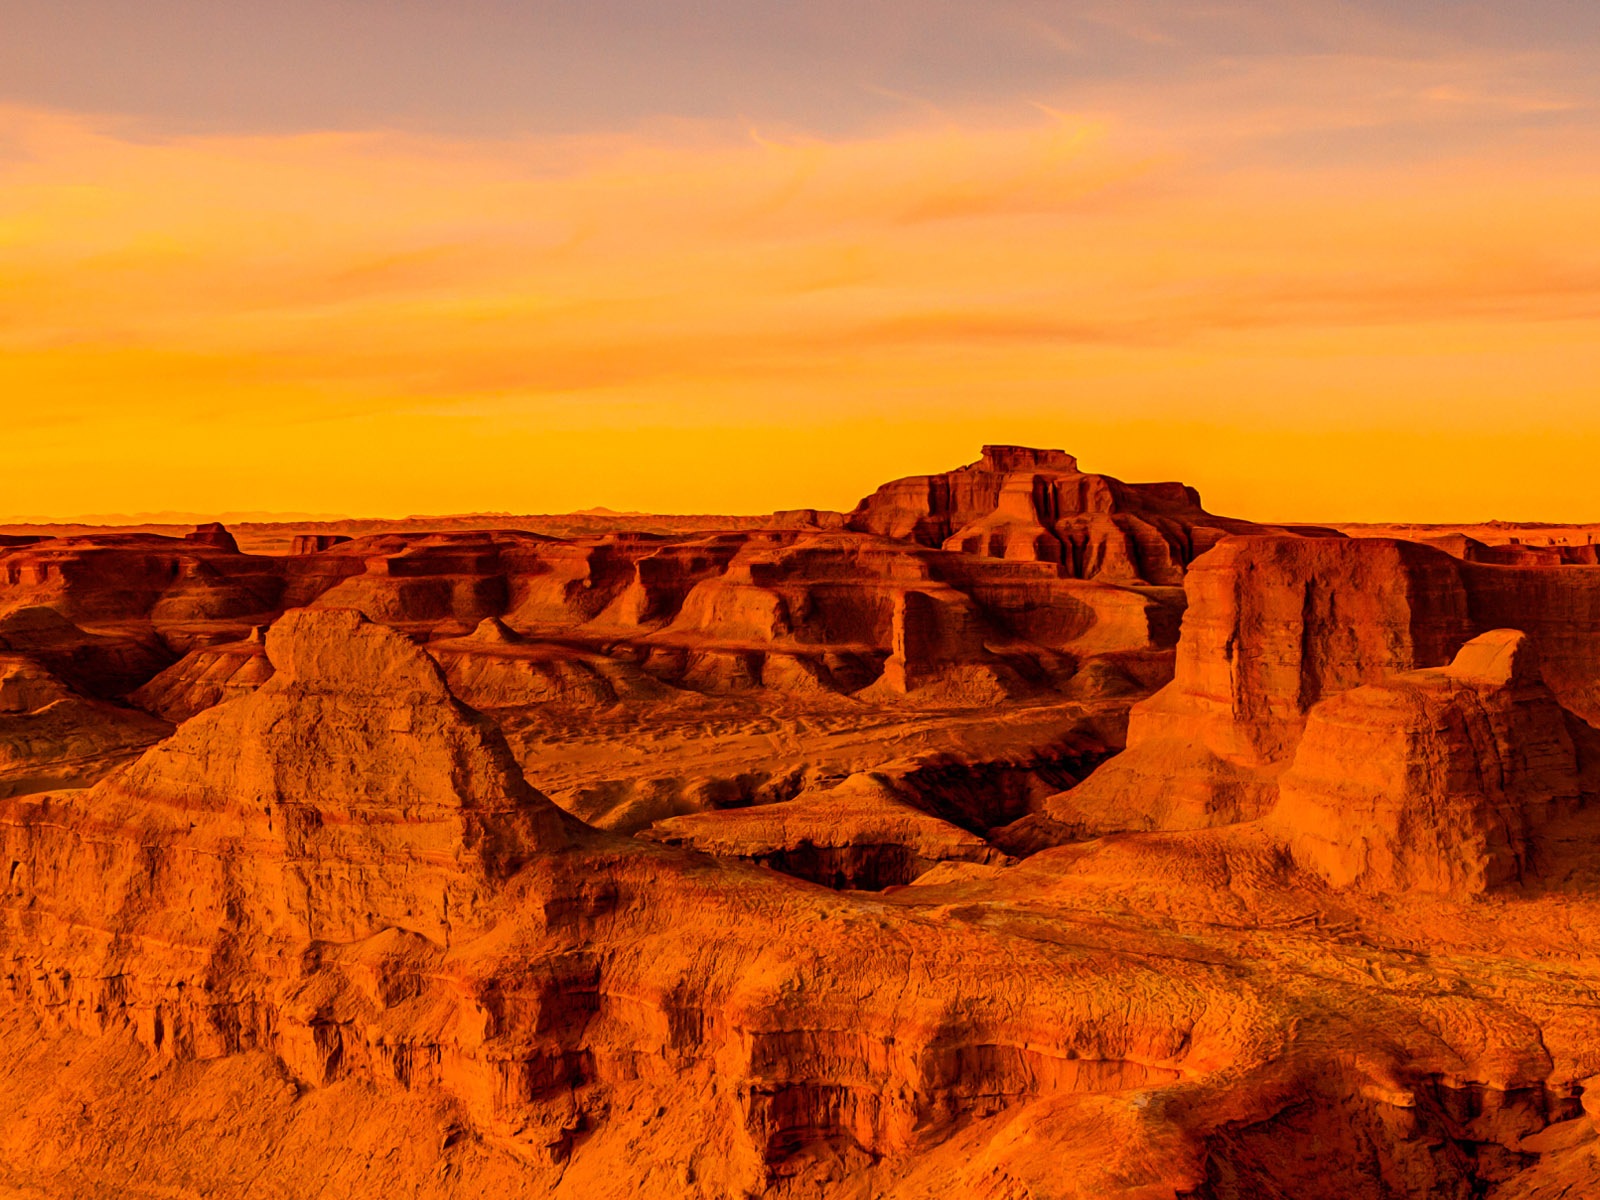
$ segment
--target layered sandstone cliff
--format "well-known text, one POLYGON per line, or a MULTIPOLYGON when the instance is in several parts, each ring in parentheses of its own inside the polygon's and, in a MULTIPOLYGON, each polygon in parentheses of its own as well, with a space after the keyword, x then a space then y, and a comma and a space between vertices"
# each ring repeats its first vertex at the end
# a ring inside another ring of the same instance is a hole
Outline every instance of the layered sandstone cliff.
MULTIPOLYGON (((1174 981, 1114 960, 1064 972, 1054 950, 1011 945, 975 927, 942 935, 919 921, 864 911, 780 876, 585 835, 524 782, 494 729, 451 697, 436 663, 397 634, 347 611, 297 611, 280 619, 265 642, 276 671, 255 693, 208 709, 134 764, 88 791, 43 794, 0 806, 0 850, 12 863, 4 891, 4 943, 11 1001, 58 1032, 135 1042, 180 1065, 269 1053, 303 1089, 372 1088, 447 1098, 448 1119, 516 1168, 524 1194, 630 1195, 641 1187, 703 1197, 825 1183, 831 1170, 905 1161, 928 1131, 1046 1097, 1113 1092, 1182 1078, 1189 1055, 1226 1055, 1236 1032, 1208 1021, 1201 998, 1228 982, 1204 967, 1174 981), (643 1161, 617 1157, 618 1138, 651 1148, 643 1161), (675 1106, 671 1123, 651 1125, 666 1098, 675 1106), (692 1118, 701 1134, 687 1140, 674 1130, 692 1118)), ((275 1187, 303 1177, 279 1162, 275 1187)))
POLYGON ((1600 991, 1600 820, 1595 773, 1600 571, 1579 565, 1471 561, 1396 542, 1252 534, 1195 554, 1218 524, 1185 492, 1097 483, 1051 452, 995 451, 900 534, 805 522, 564 537, 460 529, 307 543, 285 560, 236 555, 215 529, 189 539, 20 541, 0 552, 19 577, 0 581, 0 742, 27 771, 0 803, 0 1192, 31 1196, 171 1195, 893 1198, 1516 1200, 1581 1192, 1596 1171, 1594 995, 1600 991), (1133 516, 1162 535, 1131 575, 1081 578, 1076 521, 1133 516), (5 739, 6 721, 83 713, 84 774, 52 776, 45 743, 5 739), (1064 549, 1051 560, 1028 523, 1071 494, 1089 509, 1045 529, 1064 549), (1169 560, 1188 587, 1156 586, 1148 563, 1169 560), (928 544, 934 510, 962 523, 928 544))
POLYGON ((1180 585, 1187 564, 1229 534, 1260 531, 1252 523, 1207 514, 1195 490, 1179 483, 1127 484, 1108 476, 1081 472, 1074 457, 1061 451, 1011 446, 985 446, 979 461, 953 471, 892 481, 862 501, 848 518, 848 527, 983 557, 1059 563, 1073 576, 1116 583, 1180 585))
POLYGON ((1595 719, 1600 680, 1600 572, 1588 567, 1522 568, 1463 563, 1429 547, 1381 539, 1249 537, 1230 540, 1193 564, 1186 581, 1188 600, 1172 683, 1131 709, 1127 752, 1048 806, 1048 816, 1068 837, 1119 829, 1192 828, 1260 818, 1276 800, 1278 777, 1290 766, 1317 703, 1403 671, 1446 666, 1467 641, 1481 632, 1508 627, 1524 630, 1541 661, 1540 676, 1576 718, 1595 719))
POLYGON ((265 652, 263 631, 259 626, 249 637, 238 641, 198 647, 130 693, 129 701, 169 721, 181 722, 217 704, 252 692, 271 677, 272 665, 265 652))
POLYGON ((1531 873, 1535 837, 1550 821, 1577 810, 1584 787, 1569 720, 1541 678, 1536 653, 1525 634, 1503 629, 1479 636, 1466 644, 1448 667, 1398 673, 1322 701, 1312 708, 1292 765, 1280 780, 1279 799, 1268 824, 1286 838, 1296 859, 1338 886, 1356 885, 1375 892, 1429 891, 1470 894, 1522 880, 1531 873))

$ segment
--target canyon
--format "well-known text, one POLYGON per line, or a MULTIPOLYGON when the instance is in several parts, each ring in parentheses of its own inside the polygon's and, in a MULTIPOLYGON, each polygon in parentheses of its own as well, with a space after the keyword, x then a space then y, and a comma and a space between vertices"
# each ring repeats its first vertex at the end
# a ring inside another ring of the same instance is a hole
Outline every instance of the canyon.
POLYGON ((1454 527, 1265 524, 1208 513, 1193 487, 1093 475, 1064 451, 991 445, 968 467, 888 482, 849 512, 805 509, 751 518, 576 514, 570 519, 301 523, 280 528, 0 529, 0 1197, 468 1196, 1296 1200, 1555 1200, 1600 1187, 1600 569, 1581 535, 1454 527))

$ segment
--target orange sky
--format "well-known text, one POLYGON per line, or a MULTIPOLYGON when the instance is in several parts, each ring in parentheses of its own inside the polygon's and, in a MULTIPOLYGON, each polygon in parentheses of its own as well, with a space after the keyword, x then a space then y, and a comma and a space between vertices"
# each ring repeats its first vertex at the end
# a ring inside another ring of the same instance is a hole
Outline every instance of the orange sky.
POLYGON ((1095 471, 1196 483, 1212 510, 1265 519, 1600 520, 1600 168, 1585 101, 1526 64, 1460 53, 1447 58, 1264 57, 1221 81, 1200 77, 1154 89, 1130 80, 962 106, 920 106, 829 133, 730 118, 659 118, 588 130, 159 130, 136 118, 14 102, 0 109, 0 392, 7 446, 0 514, 275 508, 377 514, 589 507, 725 512, 850 505, 883 478, 969 462, 986 440, 1062 446, 1095 471))

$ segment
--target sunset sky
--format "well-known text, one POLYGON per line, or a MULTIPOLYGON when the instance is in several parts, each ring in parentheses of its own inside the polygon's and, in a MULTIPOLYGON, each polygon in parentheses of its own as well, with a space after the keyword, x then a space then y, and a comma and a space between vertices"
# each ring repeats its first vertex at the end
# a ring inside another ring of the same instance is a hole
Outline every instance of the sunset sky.
POLYGON ((1600 520, 1600 6, 1589 0, 1182 3, 950 0, 583 2, 0 0, 0 515, 259 509, 379 515, 590 507, 705 513, 849 506, 884 478, 970 462, 983 441, 1060 446, 1093 471, 1194 483, 1214 511, 1265 520, 1600 520))

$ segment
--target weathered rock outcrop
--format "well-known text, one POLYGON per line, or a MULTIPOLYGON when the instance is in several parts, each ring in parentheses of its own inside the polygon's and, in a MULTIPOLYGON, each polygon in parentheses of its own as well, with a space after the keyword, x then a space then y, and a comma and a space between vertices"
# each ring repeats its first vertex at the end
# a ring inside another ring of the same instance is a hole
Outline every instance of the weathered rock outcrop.
POLYGON ((569 838, 568 818, 528 786, 497 732, 452 696, 437 665, 397 633, 348 612, 295 610, 275 623, 266 640, 274 676, 252 694, 193 717, 174 736, 86 794, 44 798, 11 819, 9 851, 25 886, 64 903, 83 920, 102 926, 113 913, 203 942, 225 918, 239 935, 292 940, 352 940, 394 926, 444 942, 481 929, 494 887, 536 852, 561 847, 569 838), (79 839, 92 826, 114 835, 102 845, 79 839), (165 845, 155 859, 141 847, 165 845))
POLYGON ((1600 727, 1600 567, 1581 565, 1525 568, 1467 563, 1458 566, 1467 597, 1470 622, 1475 633, 1504 627, 1523 630, 1537 649, 1541 674, 1562 705, 1596 727, 1600 727))
POLYGON ((184 540, 236 554, 240 552, 238 542, 222 522, 210 522, 197 526, 193 532, 187 535, 184 540))
POLYGON ((27 605, 0 616, 0 650, 29 658, 82 694, 103 700, 118 697, 141 684, 173 661, 172 652, 153 630, 143 628, 90 631, 68 620, 52 608, 27 605))
POLYGON ((606 708, 622 699, 653 699, 668 691, 661 683, 626 662, 561 645, 524 638, 497 618, 486 618, 470 636, 431 642, 426 649, 440 664, 453 693, 479 710, 538 705, 562 705, 589 710, 606 708))
POLYGON ((849 692, 876 678, 872 697, 916 697, 928 703, 976 705, 1051 689, 1072 676, 1083 659, 1101 653, 1163 654, 1174 643, 1181 600, 1173 590, 1121 587, 1066 578, 1058 564, 983 560, 859 534, 831 533, 808 536, 787 545, 753 544, 742 549, 722 574, 695 585, 672 623, 650 639, 657 644, 680 643, 697 650, 711 640, 744 653, 781 654, 779 686, 801 687, 800 672, 818 689, 849 692), (839 672, 824 654, 849 663, 874 662, 866 681, 856 671, 839 672))
POLYGON ((1131 710, 1127 751, 1047 807, 1050 818, 1082 834, 1129 828, 1192 828, 1260 817, 1272 803, 1275 777, 1288 764, 1312 707, 1323 698, 1402 670, 1445 664, 1471 634, 1467 595, 1453 560, 1438 552, 1408 543, 1367 539, 1255 537, 1229 540, 1192 565, 1185 584, 1188 597, 1173 682, 1131 710))
POLYGON ((352 540, 352 536, 336 534, 301 534, 293 536, 288 553, 296 555, 319 553, 352 540))
POLYGON ((128 534, 50 539, 12 549, 0 548, 0 616, 30 607, 49 608, 68 621, 90 628, 133 624, 152 629, 174 646, 185 646, 198 633, 220 624, 231 625, 242 633, 276 613, 284 587, 277 560, 242 554, 214 541, 128 534))
POLYGON ((984 557, 1063 563, 1070 575, 1126 584, 1181 585, 1186 564, 1230 533, 1261 532, 1262 526, 1206 513, 1195 490, 1179 483, 1127 484, 1107 476, 1081 472, 1074 457, 1061 451, 1011 446, 985 446, 979 462, 939 475, 911 477, 890 482, 862 501, 848 519, 850 528, 984 557))
POLYGON ((1047 814, 1068 837, 1120 829, 1193 828, 1259 818, 1275 801, 1278 777, 1291 763, 1314 705, 1327 698, 1400 672, 1444 666, 1469 639, 1491 629, 1516 628, 1525 631, 1541 662, 1541 675, 1562 705, 1585 720, 1600 720, 1600 571, 1583 566, 1522 568, 1461 562, 1427 546, 1393 540, 1254 537, 1229 540, 1194 564, 1185 583, 1188 597, 1173 682, 1131 709, 1127 751, 1047 806, 1047 814))
POLYGON ((532 571, 542 549, 554 540, 529 534, 465 532, 406 536, 380 535, 344 541, 320 552, 295 555, 285 560, 287 605, 350 609, 364 614, 370 620, 419 634, 465 634, 485 618, 503 614, 511 600, 509 577, 522 567, 532 571))
POLYGON ((1448 667, 1400 673, 1324 700, 1311 711, 1291 768, 1280 778, 1280 797, 1268 823, 1288 840, 1297 861, 1335 883, 1390 893, 1417 890, 1470 894, 1522 879, 1530 867, 1536 834, 1552 819, 1569 814, 1579 805, 1583 784, 1567 717, 1543 682, 1534 650, 1523 633, 1501 629, 1468 641, 1448 667))
POLYGON ((171 732, 171 724, 127 707, 81 696, 36 662, 24 656, 0 653, 0 797, 57 788, 88 786, 171 732))
POLYGON ((1010 861, 981 838, 917 808, 884 777, 860 773, 831 788, 809 790, 790 801, 747 808, 681 816, 657 822, 640 836, 669 845, 690 847, 723 857, 749 860, 827 887, 872 890, 908 884, 937 864, 948 861, 994 864, 1010 861))
POLYGON ((219 703, 249 694, 271 678, 273 667, 266 654, 263 631, 258 628, 249 638, 195 649, 131 693, 129 701, 169 722, 180 723, 219 703))

